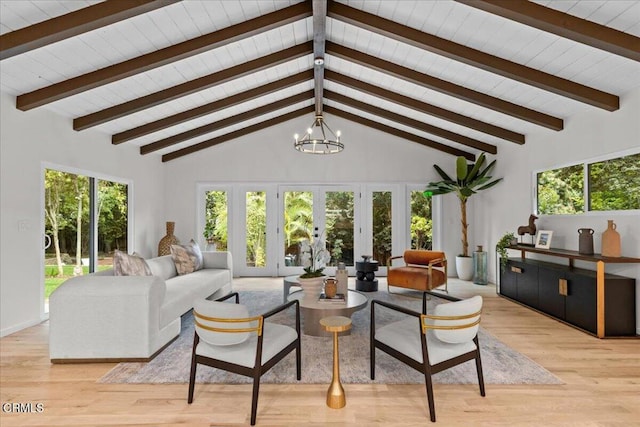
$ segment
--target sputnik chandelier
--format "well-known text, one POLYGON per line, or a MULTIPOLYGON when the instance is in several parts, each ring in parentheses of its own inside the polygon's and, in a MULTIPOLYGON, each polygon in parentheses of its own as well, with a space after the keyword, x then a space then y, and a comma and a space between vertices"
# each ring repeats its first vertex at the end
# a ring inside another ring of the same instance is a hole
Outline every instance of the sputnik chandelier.
POLYGON ((311 126, 307 129, 306 133, 300 140, 298 134, 294 134, 294 145, 295 149, 303 153, 320 154, 331 154, 341 152, 344 148, 344 144, 340 142, 340 131, 334 133, 325 122, 322 115, 316 115, 315 119, 311 126))

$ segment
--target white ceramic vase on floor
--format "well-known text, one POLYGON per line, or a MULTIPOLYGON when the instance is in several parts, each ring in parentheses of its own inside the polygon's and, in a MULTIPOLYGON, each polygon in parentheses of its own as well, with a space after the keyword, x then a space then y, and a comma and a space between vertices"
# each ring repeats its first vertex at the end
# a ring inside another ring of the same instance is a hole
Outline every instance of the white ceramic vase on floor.
POLYGON ((456 256, 456 271, 459 279, 464 280, 468 280, 470 281, 473 277, 473 258, 471 257, 456 256))

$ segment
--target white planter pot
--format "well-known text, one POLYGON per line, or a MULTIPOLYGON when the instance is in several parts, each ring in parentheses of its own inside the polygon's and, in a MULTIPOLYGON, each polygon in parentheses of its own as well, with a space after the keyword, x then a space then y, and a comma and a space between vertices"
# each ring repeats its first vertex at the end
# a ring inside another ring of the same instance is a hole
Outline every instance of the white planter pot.
POLYGON ((456 256, 456 271, 459 279, 464 280, 470 281, 473 277, 473 257, 468 257, 456 256))
POLYGON ((300 284, 304 293, 304 301, 316 302, 322 292, 324 283, 325 276, 320 277, 312 278, 302 278, 298 277, 298 281, 300 284))

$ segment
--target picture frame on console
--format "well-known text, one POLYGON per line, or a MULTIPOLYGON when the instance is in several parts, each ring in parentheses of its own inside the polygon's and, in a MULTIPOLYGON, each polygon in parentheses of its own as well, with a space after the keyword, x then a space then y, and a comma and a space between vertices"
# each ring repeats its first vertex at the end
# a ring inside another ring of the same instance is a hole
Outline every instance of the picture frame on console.
POLYGON ((553 230, 539 230, 537 234, 535 244, 535 248, 548 249, 550 248, 553 234, 553 230))

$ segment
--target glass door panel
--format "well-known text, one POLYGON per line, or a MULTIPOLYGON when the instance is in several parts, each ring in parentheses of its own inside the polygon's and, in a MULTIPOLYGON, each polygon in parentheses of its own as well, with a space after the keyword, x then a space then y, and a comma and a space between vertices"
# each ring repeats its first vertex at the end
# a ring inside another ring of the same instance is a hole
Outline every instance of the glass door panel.
POLYGON ((228 197, 226 191, 214 190, 205 191, 205 222, 203 232, 203 236, 207 242, 206 247, 207 251, 228 251, 228 197))
POLYGON ((433 246, 432 207, 432 198, 425 197, 422 190, 410 192, 410 225, 411 249, 420 249, 431 250, 433 246))
MULTIPOLYGON (((355 232, 357 225, 358 205, 356 201, 354 188, 345 186, 280 186, 279 195, 281 202, 280 247, 278 276, 302 274, 301 243, 306 240, 313 241, 318 238, 322 239, 331 256, 324 272, 329 275, 333 275, 339 262, 344 262, 348 266, 354 266, 354 254, 358 244, 355 232)), ((352 275, 355 270, 351 269, 352 275)))
POLYGON ((267 231, 266 191, 254 191, 252 192, 246 192, 246 213, 245 217, 246 231, 246 248, 245 267, 266 267, 267 263, 267 231))
POLYGON ((44 298, 44 312, 48 313, 48 300, 51 293, 63 282, 68 278, 88 272, 89 242, 89 177, 50 169, 45 169, 45 198, 44 202, 45 234, 50 237, 51 244, 44 250, 44 283, 45 287, 44 298), (86 265, 83 269, 83 258, 86 265))
POLYGON ((304 240, 313 240, 313 222, 314 218, 313 205, 314 196, 312 191, 282 191, 283 208, 283 224, 282 228, 284 261, 284 267, 302 267, 301 244, 304 240))
POLYGON ((391 256, 392 246, 392 191, 372 191, 372 239, 373 259, 377 261, 380 266, 386 266, 388 260, 391 256))
POLYGON ((354 266, 354 232, 355 228, 354 207, 354 191, 326 191, 325 196, 325 231, 327 246, 331 254, 331 259, 328 266, 337 267, 339 262, 344 262, 346 266, 354 266))
POLYGON ((127 184, 46 168, 44 172, 44 228, 45 232, 44 259, 44 314, 48 313, 48 300, 51 293, 68 278, 112 267, 113 251, 117 249, 128 253, 128 233, 129 197, 127 184))
POLYGON ((121 183, 103 180, 98 180, 98 195, 97 216, 98 220, 97 239, 97 270, 112 268, 113 264, 113 253, 115 249, 128 253, 128 185, 121 183))

